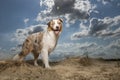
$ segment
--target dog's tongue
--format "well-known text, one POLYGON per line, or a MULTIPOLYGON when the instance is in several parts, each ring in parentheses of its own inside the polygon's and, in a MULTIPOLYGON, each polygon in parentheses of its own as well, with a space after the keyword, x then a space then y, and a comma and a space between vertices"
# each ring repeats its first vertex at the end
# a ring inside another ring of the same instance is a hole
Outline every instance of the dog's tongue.
POLYGON ((55 31, 55 34, 58 35, 59 33, 59 31, 55 31))

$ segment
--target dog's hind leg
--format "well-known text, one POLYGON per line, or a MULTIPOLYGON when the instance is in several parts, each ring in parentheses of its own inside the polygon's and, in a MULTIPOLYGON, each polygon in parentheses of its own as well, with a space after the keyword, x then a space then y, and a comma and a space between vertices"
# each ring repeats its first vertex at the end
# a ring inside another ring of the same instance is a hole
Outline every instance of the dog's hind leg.
POLYGON ((37 59, 38 61, 39 53, 33 52, 34 58, 34 65, 37 66, 38 66, 37 59))

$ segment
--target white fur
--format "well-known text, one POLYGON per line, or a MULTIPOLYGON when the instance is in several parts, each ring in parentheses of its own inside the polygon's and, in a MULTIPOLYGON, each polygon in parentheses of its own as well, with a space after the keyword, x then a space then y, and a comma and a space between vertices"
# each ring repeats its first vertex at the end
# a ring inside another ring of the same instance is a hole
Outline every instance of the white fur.
POLYGON ((53 27, 55 30, 57 26, 58 27, 59 27, 58 20, 53 20, 55 23, 53 27))
POLYGON ((43 36, 43 47, 41 53, 41 57, 42 55, 43 61, 44 63, 46 68, 47 68, 51 67, 49 65, 48 58, 48 54, 53 51, 57 43, 57 38, 55 36, 54 32, 50 31, 51 32, 45 32, 43 36))
MULTIPOLYGON (((43 45, 43 47, 41 53, 42 58, 45 65, 45 68, 50 68, 48 60, 48 54, 53 51, 56 46, 59 35, 57 38, 54 32, 52 31, 46 31, 43 36, 43 41, 42 39, 43 45)), ((58 25, 59 28, 59 25, 57 21, 59 20, 53 20, 55 23, 53 27, 55 30, 58 25)))

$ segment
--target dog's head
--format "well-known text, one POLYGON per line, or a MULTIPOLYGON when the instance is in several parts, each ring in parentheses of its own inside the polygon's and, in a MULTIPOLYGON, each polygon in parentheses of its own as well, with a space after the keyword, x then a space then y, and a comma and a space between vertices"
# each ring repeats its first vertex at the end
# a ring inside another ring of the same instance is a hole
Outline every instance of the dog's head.
POLYGON ((50 20, 52 21, 48 22, 47 26, 48 24, 48 31, 52 31, 56 34, 54 35, 59 35, 61 33, 62 29, 62 23, 63 23, 62 19, 53 19, 55 20, 50 20))

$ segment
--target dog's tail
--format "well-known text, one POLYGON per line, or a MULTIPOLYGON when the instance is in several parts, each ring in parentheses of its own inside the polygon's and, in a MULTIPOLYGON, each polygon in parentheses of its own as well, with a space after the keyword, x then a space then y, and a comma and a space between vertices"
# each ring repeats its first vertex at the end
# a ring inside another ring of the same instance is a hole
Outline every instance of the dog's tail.
POLYGON ((19 54, 16 54, 13 58, 13 60, 19 60, 20 58, 19 54))
POLYGON ((16 54, 13 58, 14 61, 23 61, 24 57, 24 56, 19 55, 21 54, 16 54))

